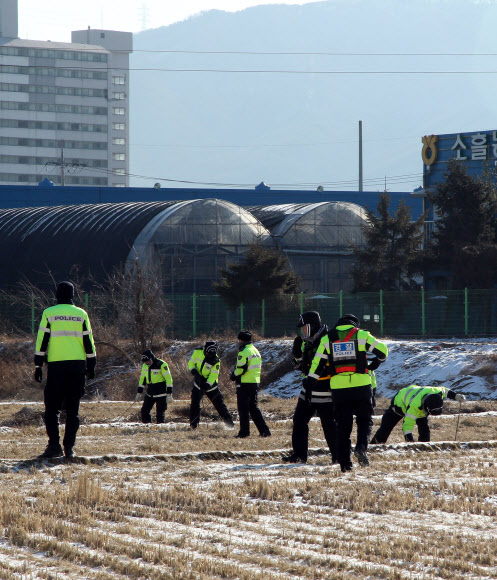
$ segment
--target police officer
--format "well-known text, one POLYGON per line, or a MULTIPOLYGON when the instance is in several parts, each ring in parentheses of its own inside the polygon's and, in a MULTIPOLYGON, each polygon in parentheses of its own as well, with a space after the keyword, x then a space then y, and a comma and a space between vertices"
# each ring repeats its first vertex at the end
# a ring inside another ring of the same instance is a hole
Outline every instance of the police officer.
POLYGON ((167 404, 172 401, 172 396, 173 380, 167 363, 156 357, 152 351, 148 349, 143 352, 142 359, 142 368, 135 400, 138 401, 143 400, 143 404, 141 410, 141 419, 143 423, 152 423, 151 413, 154 403, 156 406, 156 418, 158 424, 165 422, 165 412, 167 408, 167 404), (144 387, 147 386, 147 391, 144 395, 144 387))
POLYGON ((205 342, 203 349, 199 348, 194 351, 188 363, 188 367, 194 378, 194 382, 191 395, 190 418, 190 426, 194 429, 198 426, 200 419, 200 408, 201 402, 205 393, 210 400, 221 417, 228 426, 234 427, 233 419, 224 402, 223 396, 219 388, 218 383, 220 368, 220 360, 218 356, 218 344, 214 341, 210 340, 205 342))
MULTIPOLYGON (((302 387, 293 418, 292 444, 294 453, 282 459, 290 463, 306 463, 308 452, 309 421, 316 413, 320 419, 325 436, 332 458, 332 462, 336 463, 335 440, 335 433, 336 427, 334 419, 332 396, 329 384, 330 379, 329 364, 320 367, 320 375, 312 390, 302 387)), ((302 337, 295 337, 293 348, 295 368, 301 371, 304 380, 307 376, 321 339, 329 330, 327 325, 322 325, 319 313, 314 311, 308 311, 301 315, 297 327, 301 329, 302 337)))
POLYGON ((70 459, 74 454, 73 450, 79 425, 79 410, 80 400, 84 393, 85 377, 92 380, 95 375, 96 355, 90 322, 86 311, 73 305, 74 287, 72 283, 65 281, 59 283, 56 289, 56 298, 57 304, 44 310, 37 335, 35 355, 34 359, 35 369, 34 379, 41 384, 43 374, 42 367, 44 362, 47 361, 47 380, 44 392, 45 413, 44 418, 48 439, 48 445, 45 451, 40 457, 45 458, 59 457, 63 454, 70 459), (59 417, 64 404, 66 412, 66 423, 62 450, 59 437, 59 417))
POLYGON ((238 335, 239 349, 236 365, 234 371, 230 374, 230 379, 236 383, 237 403, 240 425, 240 429, 237 438, 244 438, 250 436, 250 428, 249 419, 251 418, 256 426, 261 437, 267 437, 271 435, 269 428, 266 423, 258 406, 257 395, 260 383, 261 370, 262 360, 259 352, 252 342, 252 334, 246 330, 242 330, 238 335))
POLYGON ((438 415, 442 414, 443 399, 448 398, 459 402, 466 401, 466 396, 442 386, 423 386, 411 385, 402 389, 392 398, 390 407, 385 411, 379 428, 371 441, 372 444, 385 443, 394 427, 403 419, 403 431, 405 442, 414 442, 413 431, 415 425, 417 425, 420 442, 430 442, 430 429, 428 419, 428 415, 438 415))
POLYGON ((343 472, 352 470, 350 434, 352 430, 354 414, 356 416, 357 430, 357 441, 354 453, 361 466, 368 466, 367 448, 370 431, 370 421, 373 413, 371 380, 366 353, 373 353, 381 364, 388 357, 388 349, 386 345, 375 338, 367 331, 359 328, 359 320, 352 314, 347 314, 338 320, 332 331, 322 337, 311 366, 306 382, 306 388, 313 389, 322 373, 322 367, 329 363, 331 377, 330 382, 336 425, 336 444, 337 458, 343 472))

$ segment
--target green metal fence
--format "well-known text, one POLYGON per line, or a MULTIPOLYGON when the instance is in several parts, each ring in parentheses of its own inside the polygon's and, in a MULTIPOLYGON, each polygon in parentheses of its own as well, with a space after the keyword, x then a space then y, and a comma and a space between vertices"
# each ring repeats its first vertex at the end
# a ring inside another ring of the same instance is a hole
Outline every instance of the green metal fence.
MULTIPOLYGON (((497 289, 487 290, 462 289, 453 291, 429 292, 424 290, 408 292, 377 292, 363 293, 301 294, 275 296, 258 303, 241 304, 236 310, 230 310, 218 295, 178 295, 166 297, 171 302, 172 321, 166 329, 167 333, 178 340, 208 335, 214 336, 244 328, 252 330, 265 337, 291 336, 295 334, 299 313, 308 310, 318 310, 324 323, 331 325, 344 313, 354 313, 361 321, 361 325, 371 331, 374 335, 391 337, 410 336, 416 337, 439 336, 482 336, 497 335, 497 289)), ((42 311, 47 305, 36 304, 33 299, 30 304, 12 306, 7 297, 0 299, 0 333, 35 333, 42 311)), ((92 296, 85 295, 82 306, 87 308, 92 301, 92 296)))

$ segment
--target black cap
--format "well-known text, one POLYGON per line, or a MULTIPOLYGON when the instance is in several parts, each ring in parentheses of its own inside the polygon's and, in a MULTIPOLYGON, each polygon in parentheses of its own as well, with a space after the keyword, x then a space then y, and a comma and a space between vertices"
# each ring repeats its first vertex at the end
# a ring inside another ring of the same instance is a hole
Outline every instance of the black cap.
POLYGON ((307 311, 300 315, 299 323, 297 325, 298 328, 300 328, 307 324, 309 324, 314 333, 321 328, 321 321, 319 313, 315 311, 307 311))
POLYGON ((430 394, 425 396, 423 400, 422 405, 427 414, 434 415, 442 415, 443 397, 439 394, 430 394))
POLYGON ((155 357, 153 353, 149 348, 142 353, 142 362, 145 362, 149 360, 154 360, 155 357))
POLYGON ((208 355, 213 355, 217 354, 218 346, 217 342, 213 341, 206 341, 203 349, 205 354, 208 355))
POLYGON ((346 314, 340 318, 335 325, 335 327, 336 327, 344 325, 351 325, 357 327, 359 326, 359 320, 355 315, 351 314, 346 314))
POLYGON ((74 285, 70 282, 66 281, 62 281, 57 285, 56 294, 56 300, 60 303, 72 303, 74 295, 74 285))
POLYGON ((249 331, 243 330, 241 331, 240 331, 237 337, 238 339, 244 342, 250 342, 252 339, 252 335, 249 331))

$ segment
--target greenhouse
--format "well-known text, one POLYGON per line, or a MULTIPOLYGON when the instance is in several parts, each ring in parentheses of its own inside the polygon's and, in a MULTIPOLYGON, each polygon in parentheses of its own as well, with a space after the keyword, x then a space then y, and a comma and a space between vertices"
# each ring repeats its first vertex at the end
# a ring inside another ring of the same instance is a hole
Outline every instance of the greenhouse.
POLYGON ((228 201, 211 199, 181 201, 117 203, 5 209, 0 210, 0 245, 1 251, 0 288, 12 287, 22 279, 26 279, 39 287, 53 287, 53 281, 67 278, 77 270, 81 278, 91 275, 97 282, 104 282, 114 267, 133 264, 137 259, 141 265, 159 267, 164 287, 169 293, 213 293, 212 280, 218 278, 218 268, 225 266, 227 261, 239 261, 250 244, 258 241, 271 244, 269 233, 258 220, 244 209, 228 201))
POLYGON ((261 206, 248 208, 251 213, 269 230, 277 247, 286 253, 292 267, 302 278, 302 290, 306 292, 336 292, 342 290, 351 290, 353 282, 350 273, 354 263, 352 246, 364 246, 365 242, 363 230, 368 223, 365 210, 359 205, 347 202, 320 202, 320 203, 261 206))

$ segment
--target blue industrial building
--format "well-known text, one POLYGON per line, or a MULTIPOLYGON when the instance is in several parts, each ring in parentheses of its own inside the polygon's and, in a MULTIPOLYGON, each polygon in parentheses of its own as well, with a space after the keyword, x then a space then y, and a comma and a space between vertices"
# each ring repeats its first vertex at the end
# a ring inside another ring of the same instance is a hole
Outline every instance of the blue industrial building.
MULTIPOLYGON (((128 187, 124 188, 69 186, 46 186, 0 185, 0 208, 31 207, 128 202, 151 202, 182 201, 196 199, 219 199, 231 202, 243 207, 252 206, 330 202, 350 202, 374 211, 379 200, 379 192, 297 190, 275 190, 259 186, 253 189, 195 188, 178 188, 128 187)), ((391 197, 393 209, 403 200, 410 208, 414 220, 422 214, 422 200, 406 192, 388 192, 391 197)))

